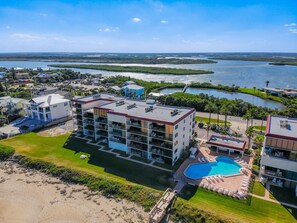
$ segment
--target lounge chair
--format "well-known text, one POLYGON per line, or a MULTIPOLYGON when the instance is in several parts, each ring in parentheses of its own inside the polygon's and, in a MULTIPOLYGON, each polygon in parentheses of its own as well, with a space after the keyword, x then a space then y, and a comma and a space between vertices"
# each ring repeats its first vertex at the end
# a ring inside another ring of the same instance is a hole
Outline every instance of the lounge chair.
POLYGON ((227 189, 225 189, 224 194, 227 195, 229 194, 229 190, 227 189))
POLYGON ((202 162, 206 162, 206 161, 203 157, 201 158, 202 162))
POLYGON ((224 189, 220 187, 218 190, 218 193, 222 193, 222 192, 224 189))

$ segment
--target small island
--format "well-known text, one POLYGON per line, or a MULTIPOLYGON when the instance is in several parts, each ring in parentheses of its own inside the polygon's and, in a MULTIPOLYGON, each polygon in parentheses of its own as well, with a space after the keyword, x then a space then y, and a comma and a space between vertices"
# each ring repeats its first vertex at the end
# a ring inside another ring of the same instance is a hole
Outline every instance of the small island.
POLYGON ((210 74, 214 73, 214 72, 206 70, 202 70, 182 69, 172 68, 154 67, 134 66, 125 66, 107 65, 103 65, 83 64, 51 64, 50 67, 67 68, 89 69, 109 71, 122 72, 147 73, 152 74, 158 74, 179 75, 193 75, 206 74, 210 74))

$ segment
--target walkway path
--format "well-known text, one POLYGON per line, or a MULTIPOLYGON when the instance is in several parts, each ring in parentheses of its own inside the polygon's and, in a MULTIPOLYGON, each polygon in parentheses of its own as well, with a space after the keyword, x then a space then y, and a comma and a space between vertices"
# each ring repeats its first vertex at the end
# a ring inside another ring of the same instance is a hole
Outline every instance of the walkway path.
POLYGON ((276 200, 274 200, 268 197, 269 198, 261 196, 250 193, 251 196, 264 200, 275 203, 283 205, 289 207, 297 209, 297 205, 295 205, 283 202, 280 202, 276 200))

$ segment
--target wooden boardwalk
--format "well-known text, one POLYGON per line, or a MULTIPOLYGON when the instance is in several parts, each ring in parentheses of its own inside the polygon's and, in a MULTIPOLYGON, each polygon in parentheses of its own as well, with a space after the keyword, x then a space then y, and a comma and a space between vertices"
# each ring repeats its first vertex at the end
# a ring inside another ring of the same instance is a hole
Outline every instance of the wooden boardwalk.
POLYGON ((167 212, 175 198, 176 193, 172 189, 168 188, 163 194, 159 201, 156 204, 152 209, 149 214, 149 222, 152 223, 159 223, 167 213, 167 212))

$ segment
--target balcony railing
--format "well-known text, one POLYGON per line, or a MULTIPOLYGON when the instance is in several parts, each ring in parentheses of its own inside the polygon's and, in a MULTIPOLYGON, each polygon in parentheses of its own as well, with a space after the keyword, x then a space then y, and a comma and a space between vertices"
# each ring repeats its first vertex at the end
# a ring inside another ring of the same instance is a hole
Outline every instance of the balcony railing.
POLYGON ((163 134, 156 132, 153 131, 150 135, 150 137, 157 139, 168 140, 168 141, 172 141, 173 139, 172 134, 170 137, 166 137, 166 136, 163 132, 163 134))
POLYGON ((134 128, 130 128, 129 130, 128 128, 128 132, 139 135, 143 136, 147 136, 149 134, 147 132, 143 132, 140 130, 134 128))
POLYGON ((110 139, 109 140, 113 142, 124 144, 126 144, 126 140, 122 138, 114 137, 110 137, 110 139))
POLYGON ((107 118, 103 118, 99 117, 98 119, 97 117, 95 121, 100 123, 104 123, 107 124, 107 118))
POLYGON ((161 142, 153 140, 151 142, 150 140, 150 145, 151 145, 164 148, 169 149, 173 150, 171 149, 173 149, 173 145, 171 143, 165 142, 161 142))
POLYGON ((126 136, 125 132, 111 131, 109 133, 116 136, 122 137, 126 137, 126 136))
POLYGON ((109 124, 109 127, 115 129, 125 129, 126 128, 125 125, 121 124, 109 124))
POLYGON ((152 147, 151 151, 150 152, 157 155, 165 156, 169 158, 172 158, 172 152, 166 151, 168 150, 163 150, 158 148, 152 147))
POLYGON ((97 131, 96 134, 102 136, 108 136, 108 133, 105 131, 97 131))
POLYGON ((96 127, 97 129, 106 130, 108 129, 107 125, 96 125, 96 127))
POLYGON ((147 145, 145 145, 137 143, 131 142, 128 146, 132 148, 135 148, 143 151, 147 151, 147 145))
POLYGON ((166 130, 165 126, 160 126, 151 124, 150 127, 151 129, 157 131, 162 132, 166 132, 166 130))
POLYGON ((129 139, 136 142, 143 143, 147 144, 147 139, 145 137, 133 135, 131 135, 127 138, 129 139))

